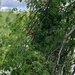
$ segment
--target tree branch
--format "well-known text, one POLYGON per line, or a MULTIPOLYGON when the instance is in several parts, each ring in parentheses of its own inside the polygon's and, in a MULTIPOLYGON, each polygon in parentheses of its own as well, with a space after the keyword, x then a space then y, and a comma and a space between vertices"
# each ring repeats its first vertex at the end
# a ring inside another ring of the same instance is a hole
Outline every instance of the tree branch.
POLYGON ((70 31, 70 32, 66 34, 64 39, 63 40, 62 45, 61 43, 61 47, 59 51, 57 61, 57 66, 59 64, 61 53, 63 49, 68 38, 75 30, 75 25, 70 31))

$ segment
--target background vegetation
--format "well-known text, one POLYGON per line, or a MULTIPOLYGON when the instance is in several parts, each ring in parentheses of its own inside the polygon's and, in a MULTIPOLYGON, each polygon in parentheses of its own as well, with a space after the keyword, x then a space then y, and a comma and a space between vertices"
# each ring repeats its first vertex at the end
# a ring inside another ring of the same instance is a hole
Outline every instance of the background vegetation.
MULTIPOLYGON (((74 56, 75 40, 75 5, 75 1, 71 0, 25 0, 25 1, 27 4, 28 11, 17 12, 16 10, 10 10, 7 12, 0 12, 0 70, 8 71, 11 72, 11 75, 71 75, 71 67, 75 60, 74 56)), ((5 75, 5 73, 4 73, 1 75, 5 75)), ((20 0, 21 3, 22 0, 20 0)))

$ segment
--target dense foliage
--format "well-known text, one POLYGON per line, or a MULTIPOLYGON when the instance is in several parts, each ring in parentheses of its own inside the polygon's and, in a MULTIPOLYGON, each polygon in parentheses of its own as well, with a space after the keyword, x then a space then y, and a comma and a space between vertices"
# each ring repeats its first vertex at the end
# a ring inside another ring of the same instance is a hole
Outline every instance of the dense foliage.
MULTIPOLYGON (((75 28, 75 21, 74 23, 75 17, 75 13, 74 9, 75 1, 67 0, 28 0, 30 1, 26 0, 24 1, 27 3, 27 7, 30 9, 27 11, 18 12, 18 11, 14 9, 7 12, 0 12, 0 70, 9 71, 11 72, 11 75, 71 75, 71 72, 70 72, 72 64, 73 64, 75 60, 74 55, 75 37, 75 32, 74 34, 75 28)), ((5 74, 6 73, 2 74, 5 75, 5 74)), ((23 0, 19 0, 21 1, 23 0)))

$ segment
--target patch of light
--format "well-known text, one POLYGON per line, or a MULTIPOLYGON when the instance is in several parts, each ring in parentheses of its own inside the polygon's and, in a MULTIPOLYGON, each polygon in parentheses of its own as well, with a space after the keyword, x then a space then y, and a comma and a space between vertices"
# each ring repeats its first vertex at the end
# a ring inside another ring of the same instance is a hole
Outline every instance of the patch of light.
POLYGON ((1 10, 6 10, 10 8, 7 7, 1 7, 1 10))
POLYGON ((74 52, 75 54, 75 49, 74 52))

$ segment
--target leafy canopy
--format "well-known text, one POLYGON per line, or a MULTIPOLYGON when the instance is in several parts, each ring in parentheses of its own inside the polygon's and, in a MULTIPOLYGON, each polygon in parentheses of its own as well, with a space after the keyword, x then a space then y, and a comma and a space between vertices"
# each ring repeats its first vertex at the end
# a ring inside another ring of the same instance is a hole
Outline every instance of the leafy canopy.
MULTIPOLYGON (((27 2, 27 6, 29 9, 29 11, 25 11, 18 13, 19 12, 14 13, 15 10, 16 12, 16 9, 6 12, 0 12, 0 69, 5 71, 9 70, 11 73, 11 75, 62 75, 71 75, 70 69, 71 71, 71 66, 75 60, 74 58, 74 54, 75 36, 75 32, 74 34, 75 28, 75 23, 74 21, 75 17, 75 13, 74 9, 75 1, 67 0, 29 0, 25 0, 26 4, 27 2)), ((22 0, 20 0, 21 3, 22 0)))

